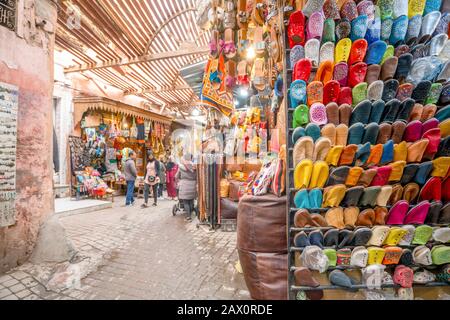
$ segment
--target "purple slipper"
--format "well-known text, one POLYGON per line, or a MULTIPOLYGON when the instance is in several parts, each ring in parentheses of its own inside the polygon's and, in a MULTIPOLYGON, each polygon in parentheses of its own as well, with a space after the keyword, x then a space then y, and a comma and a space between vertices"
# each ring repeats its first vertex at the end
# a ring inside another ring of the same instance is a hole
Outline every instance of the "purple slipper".
POLYGON ((404 220, 404 224, 423 224, 425 221, 430 208, 430 203, 427 201, 422 201, 409 211, 404 220))
POLYGON ((327 121, 326 107, 321 103, 314 103, 310 108, 310 119, 311 123, 314 123, 318 125, 322 125, 327 124, 328 120, 327 121))
POLYGON ((386 224, 389 225, 402 225, 406 215, 409 209, 409 204, 406 200, 402 200, 398 202, 390 209, 388 216, 386 220, 386 224))

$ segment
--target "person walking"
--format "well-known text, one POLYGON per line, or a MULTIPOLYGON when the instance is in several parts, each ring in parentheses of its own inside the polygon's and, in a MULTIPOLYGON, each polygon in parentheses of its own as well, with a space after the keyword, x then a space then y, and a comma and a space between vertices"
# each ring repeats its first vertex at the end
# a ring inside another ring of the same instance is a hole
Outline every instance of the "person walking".
POLYGON ((186 155, 182 160, 177 173, 176 176, 177 181, 179 181, 179 200, 183 202, 184 209, 186 213, 186 220, 191 222, 192 218, 191 215, 194 208, 194 200, 197 196, 197 175, 195 166, 192 161, 190 155, 186 155))
POLYGON ((160 168, 160 162, 155 159, 154 155, 151 152, 148 156, 148 160, 147 164, 145 177, 144 182, 144 204, 142 204, 141 208, 147 208, 148 204, 150 189, 151 187, 152 191, 154 200, 153 206, 157 206, 158 191, 158 187, 160 182, 159 174, 160 168))
POLYGON ((126 183, 127 183, 126 202, 125 206, 130 206, 134 205, 135 202, 134 197, 134 193, 135 183, 137 176, 137 172, 135 162, 136 158, 136 154, 134 151, 130 151, 128 156, 129 156, 127 160, 125 162, 125 167, 124 171, 126 183))
POLYGON ((159 164, 160 169, 158 173, 159 173, 159 177, 160 181, 158 189, 158 197, 164 200, 163 192, 166 184, 166 166, 165 166, 163 157, 161 155, 160 159, 159 164))
POLYGON ((167 194, 170 199, 174 200, 177 196, 176 184, 175 177, 178 170, 178 165, 173 161, 173 157, 170 157, 168 163, 167 161, 166 170, 166 182, 167 194))

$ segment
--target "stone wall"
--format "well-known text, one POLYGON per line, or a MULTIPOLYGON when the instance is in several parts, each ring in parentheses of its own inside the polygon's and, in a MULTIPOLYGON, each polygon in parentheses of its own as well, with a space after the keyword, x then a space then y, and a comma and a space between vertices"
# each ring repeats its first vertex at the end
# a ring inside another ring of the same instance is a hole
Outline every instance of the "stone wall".
POLYGON ((12 84, 19 88, 19 105, 17 139, 16 186, 17 190, 16 213, 16 224, 9 227, 0 228, 0 274, 26 261, 32 252, 40 226, 46 218, 54 212, 53 190, 52 135, 52 102, 53 80, 53 60, 54 40, 57 12, 56 6, 52 0, 18 0, 17 25, 17 30, 14 32, 0 26, 0 82, 12 84))

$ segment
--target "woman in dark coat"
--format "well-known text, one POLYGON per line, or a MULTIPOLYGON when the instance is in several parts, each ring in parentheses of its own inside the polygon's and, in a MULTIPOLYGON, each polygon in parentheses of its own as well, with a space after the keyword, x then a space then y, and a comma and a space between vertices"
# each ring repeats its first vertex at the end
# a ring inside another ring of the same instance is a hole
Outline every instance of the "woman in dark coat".
POLYGON ((186 214, 186 219, 191 221, 191 214, 194 209, 194 201, 197 197, 197 174, 195 165, 191 162, 190 157, 185 157, 179 167, 176 176, 178 183, 179 193, 178 197, 183 203, 186 214))

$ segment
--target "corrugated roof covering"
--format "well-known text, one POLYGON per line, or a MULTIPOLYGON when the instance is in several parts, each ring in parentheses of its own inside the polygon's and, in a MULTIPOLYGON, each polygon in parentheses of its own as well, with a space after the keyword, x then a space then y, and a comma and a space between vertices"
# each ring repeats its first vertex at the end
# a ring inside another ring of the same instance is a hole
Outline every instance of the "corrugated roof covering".
POLYGON ((70 72, 91 72, 112 85, 130 94, 135 94, 147 99, 151 103, 170 108, 177 108, 181 111, 190 112, 190 106, 198 99, 193 91, 179 75, 179 70, 184 66, 205 60, 207 56, 210 34, 201 30, 196 24, 195 19, 196 15, 195 0, 72 0, 60 2, 56 42, 57 46, 73 54, 77 65, 65 71, 70 72))

